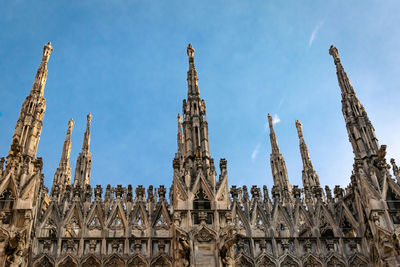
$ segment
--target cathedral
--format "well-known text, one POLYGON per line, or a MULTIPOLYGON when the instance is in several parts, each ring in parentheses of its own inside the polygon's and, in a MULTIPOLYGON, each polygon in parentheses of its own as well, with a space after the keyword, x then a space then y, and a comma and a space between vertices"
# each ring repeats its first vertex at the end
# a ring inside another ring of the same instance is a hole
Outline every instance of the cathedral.
POLYGON ((92 116, 89 112, 81 151, 77 159, 73 180, 70 165, 71 137, 74 126, 72 118, 68 123, 59 165, 55 172, 51 189, 46 188, 42 171, 43 159, 36 156, 46 108, 44 93, 47 76, 47 64, 53 49, 50 42, 44 45, 42 59, 31 90, 22 105, 8 155, 0 160, 0 266, 69 267, 109 266, 116 267, 183 267, 187 266, 230 267, 236 266, 293 267, 400 266, 400 171, 394 159, 386 160, 386 145, 379 145, 374 129, 365 109, 358 99, 343 67, 336 47, 330 46, 329 53, 333 59, 342 98, 342 110, 349 139, 354 155, 353 169, 347 188, 322 186, 311 161, 300 121, 295 121, 303 167, 301 187, 290 184, 284 157, 280 151, 270 114, 268 115, 271 152, 269 161, 272 169, 273 185, 270 191, 266 186, 228 186, 228 160, 220 159, 217 168, 210 153, 205 101, 200 96, 193 46, 188 46, 187 98, 183 100, 182 116, 178 114, 177 149, 172 162, 173 173, 168 195, 165 185, 147 188, 117 185, 91 186, 90 179, 92 158, 90 150, 91 126, 92 116))

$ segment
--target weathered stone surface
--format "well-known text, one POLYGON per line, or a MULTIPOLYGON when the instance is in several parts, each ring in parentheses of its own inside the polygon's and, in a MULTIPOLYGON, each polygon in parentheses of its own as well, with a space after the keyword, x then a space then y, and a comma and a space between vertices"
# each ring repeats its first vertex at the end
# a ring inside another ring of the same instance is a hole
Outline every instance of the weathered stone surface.
POLYGON ((32 89, 22 106, 8 156, 0 159, 0 266, 130 266, 134 267, 157 266, 269 266, 400 266, 400 200, 399 171, 394 159, 390 160, 395 180, 386 161, 386 146, 379 146, 374 130, 365 110, 357 98, 340 61, 338 50, 332 46, 329 53, 333 56, 342 95, 343 114, 355 157, 353 174, 346 190, 336 186, 332 192, 328 186, 323 191, 317 173, 314 169, 303 134, 301 122, 296 121, 303 167, 302 176, 303 188, 290 185, 284 158, 280 152, 271 116, 268 116, 272 151, 270 161, 274 184, 270 200, 268 188, 228 186, 227 161, 221 158, 218 178, 213 159, 210 154, 205 101, 200 98, 197 75, 194 63, 194 48, 188 45, 189 69, 187 74, 188 96, 183 102, 182 115, 178 114, 177 152, 173 161, 173 177, 168 199, 165 186, 144 188, 140 185, 136 188, 108 185, 104 190, 100 185, 90 186, 91 154, 89 150, 91 114, 87 115, 87 125, 81 152, 78 157, 74 180, 71 185, 71 170, 69 166, 73 120, 69 121, 59 166, 56 171, 50 194, 43 183, 42 160, 35 157, 44 116, 45 102, 43 95, 47 72, 47 64, 52 48, 49 42, 44 46, 43 57, 32 89))

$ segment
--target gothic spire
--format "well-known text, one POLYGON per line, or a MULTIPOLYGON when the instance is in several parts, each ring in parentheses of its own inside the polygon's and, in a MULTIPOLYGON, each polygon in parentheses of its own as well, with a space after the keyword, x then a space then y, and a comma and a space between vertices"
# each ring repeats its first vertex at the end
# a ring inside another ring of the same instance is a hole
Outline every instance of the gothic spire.
POLYGON ((189 69, 187 73, 188 89, 188 98, 192 96, 192 97, 195 96, 199 97, 200 93, 199 92, 198 81, 197 72, 195 68, 194 61, 194 50, 191 44, 189 44, 187 48, 187 53, 189 61, 189 69))
POLYGON ((302 126, 303 125, 299 122, 301 121, 296 120, 295 124, 298 133, 299 141, 300 152, 303 164, 303 183, 304 187, 312 188, 312 187, 320 185, 319 180, 319 178, 316 172, 313 167, 313 165, 310 158, 309 153, 307 146, 303 137, 302 126))
POLYGON ((82 151, 86 153, 90 152, 89 151, 90 141, 91 134, 90 136, 90 129, 92 116, 90 112, 89 113, 87 116, 87 124, 82 147, 82 151))
MULTIPOLYGON (((53 49, 50 42, 44 45, 42 59, 41 63, 37 71, 33 85, 30 93, 26 98, 22 106, 19 118, 16 125, 13 137, 13 145, 19 145, 21 149, 22 155, 27 156, 33 160, 36 156, 36 152, 42 128, 44 114, 46 105, 45 104, 45 99, 43 95, 47 77, 47 64, 51 53, 53 49)), ((13 153, 11 148, 9 154, 13 153)))
POLYGON ((70 155, 71 149, 71 136, 74 125, 73 119, 71 118, 68 123, 68 129, 67 127, 66 137, 63 146, 61 158, 59 163, 59 167, 58 167, 54 176, 53 183, 51 191, 51 195, 63 194, 66 186, 70 184, 71 180, 71 170, 69 164, 70 155))
POLYGON ((268 119, 270 131, 270 135, 271 149, 272 151, 270 155, 270 159, 272 175, 273 177, 275 190, 279 191, 284 202, 291 200, 291 196, 287 170, 284 158, 280 152, 275 133, 273 127, 273 122, 272 118, 270 114, 268 114, 268 119))
POLYGON ((190 43, 187 48, 187 53, 189 61, 189 69, 187 73, 188 92, 187 99, 183 99, 182 116, 178 115, 177 151, 174 161, 174 168, 180 168, 184 166, 185 170, 179 170, 186 174, 185 182, 188 188, 191 188, 194 184, 200 173, 208 180, 210 185, 215 185, 216 182, 210 171, 213 167, 212 161, 209 150, 208 125, 206 117, 206 107, 205 102, 200 96, 198 85, 197 73, 194 64, 194 49, 190 43), (180 165, 176 163, 183 163, 180 165))
POLYGON ((89 184, 90 180, 91 164, 92 160, 92 156, 90 150, 89 152, 90 138, 90 131, 91 121, 92 117, 90 112, 87 116, 87 124, 82 147, 82 151, 79 153, 75 169, 74 186, 79 186, 82 188, 88 184, 89 184))
POLYGON ((273 120, 272 116, 268 113, 268 120, 270 132, 270 141, 271 145, 272 153, 277 154, 281 153, 280 152, 279 147, 277 141, 277 140, 273 127, 273 120))
POLYGON ((373 127, 363 106, 358 99, 354 90, 341 63, 337 48, 332 45, 329 50, 330 55, 333 57, 335 66, 336 66, 338 82, 342 93, 342 110, 346 124, 350 142, 351 142, 356 159, 363 159, 367 157, 376 156, 379 148, 378 141, 375 135, 374 127, 373 127))
POLYGON ((71 147, 71 136, 74 125, 74 122, 72 118, 71 118, 68 123, 68 127, 67 131, 66 136, 63 147, 61 159, 59 165, 59 167, 69 167, 69 163, 71 147))
POLYGON ((48 42, 48 43, 44 45, 43 52, 42 60, 36 74, 35 79, 33 86, 31 90, 31 94, 40 93, 41 96, 43 96, 45 84, 47 79, 47 64, 51 53, 53 49, 51 45, 51 42, 48 42))
POLYGON ((200 98, 197 75, 194 65, 194 50, 190 43, 187 48, 187 54, 189 58, 189 67, 187 79, 188 83, 188 98, 183 101, 183 134, 185 157, 195 158, 197 150, 201 158, 206 157, 208 162, 210 156, 209 152, 208 125, 206 118, 206 108, 205 101, 200 98))

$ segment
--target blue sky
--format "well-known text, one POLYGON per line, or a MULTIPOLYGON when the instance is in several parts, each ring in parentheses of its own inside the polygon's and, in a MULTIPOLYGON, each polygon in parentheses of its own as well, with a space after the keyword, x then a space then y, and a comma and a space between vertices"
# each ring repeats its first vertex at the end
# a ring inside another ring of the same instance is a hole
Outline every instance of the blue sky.
POLYGON ((71 167, 73 174, 77 155, 81 148, 87 112, 93 114, 91 151, 93 155, 91 184, 170 185, 172 180, 172 160, 176 151, 177 115, 187 94, 186 73, 188 68, 186 47, 189 42, 193 45, 201 95, 206 101, 209 126, 210 150, 216 162, 221 158, 228 159, 229 185, 273 185, 269 161, 270 147, 266 121, 267 112, 273 114, 279 122, 275 124, 278 142, 286 161, 291 184, 301 184, 301 164, 295 120, 300 119, 313 163, 323 185, 348 185, 352 167, 353 157, 341 110, 340 94, 333 62, 327 51, 332 43, 338 48, 343 64, 358 95, 375 127, 380 144, 388 144, 388 158, 393 157, 400 161, 399 118, 400 52, 400 3, 396 1, 344 1, 150 1, 115 0, 108 1, 2 1, 0 13, 0 95, 0 155, 7 155, 21 105, 31 88, 45 42, 52 41, 54 49, 48 67, 48 79, 45 91, 47 107, 38 153, 44 160, 45 184, 50 187, 59 160, 69 118, 76 121, 72 137, 71 167))

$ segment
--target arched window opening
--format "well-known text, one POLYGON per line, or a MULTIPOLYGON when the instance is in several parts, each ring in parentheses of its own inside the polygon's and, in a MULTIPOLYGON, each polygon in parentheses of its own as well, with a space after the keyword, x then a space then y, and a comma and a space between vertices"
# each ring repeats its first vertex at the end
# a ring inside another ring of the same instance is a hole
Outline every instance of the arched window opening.
POLYGON ((0 210, 8 211, 12 209, 13 207, 14 201, 15 199, 10 188, 6 188, 8 189, 4 190, 2 194, 0 194, 0 210))
POLYGON ((193 203, 193 209, 198 212, 194 212, 194 223, 196 224, 200 224, 201 220, 200 215, 201 212, 206 212, 206 216, 207 214, 206 220, 206 224, 212 224, 213 218, 212 213, 207 212, 211 210, 211 204, 209 199, 202 188, 200 187, 195 196, 193 203))

